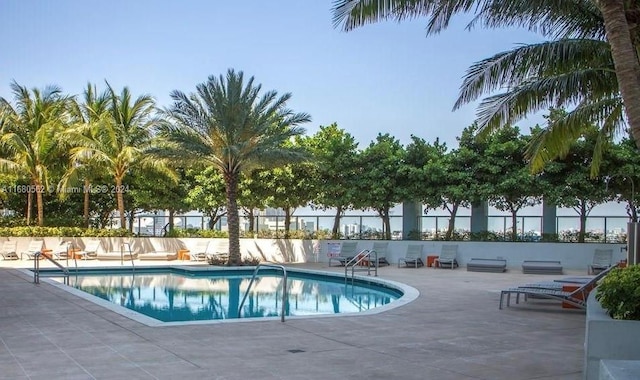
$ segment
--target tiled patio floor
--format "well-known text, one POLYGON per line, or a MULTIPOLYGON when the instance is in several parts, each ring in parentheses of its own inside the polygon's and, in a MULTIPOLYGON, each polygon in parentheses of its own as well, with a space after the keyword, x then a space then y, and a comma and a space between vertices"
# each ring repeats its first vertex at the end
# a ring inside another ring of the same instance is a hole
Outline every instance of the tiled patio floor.
MULTIPOLYGON (((506 379, 582 379, 585 313, 561 309, 558 303, 529 302, 498 311, 499 290, 517 284, 549 279, 555 276, 524 275, 515 270, 503 274, 466 272, 464 268, 453 270, 423 268, 415 269, 400 269, 393 267, 380 268, 380 277, 409 284, 420 291, 418 299, 407 305, 375 315, 271 321, 164 327, 148 327, 44 282, 36 286, 26 274, 10 268, 0 268, 0 379, 318 379, 506 379)), ((307 264, 305 268, 341 271, 321 264, 307 264)), ((0 262, 0 266, 20 266, 26 263, 0 262)))

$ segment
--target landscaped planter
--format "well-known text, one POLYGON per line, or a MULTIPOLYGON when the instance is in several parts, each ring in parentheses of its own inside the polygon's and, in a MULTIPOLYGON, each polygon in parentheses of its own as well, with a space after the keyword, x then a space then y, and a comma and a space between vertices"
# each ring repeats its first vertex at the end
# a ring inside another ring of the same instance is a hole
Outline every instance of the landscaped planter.
POLYGON ((606 359, 617 360, 640 360, 640 321, 626 320, 617 320, 610 317, 595 298, 596 291, 592 291, 588 299, 587 304, 585 343, 584 379, 589 380, 595 380, 599 379, 600 366, 600 360, 606 359))

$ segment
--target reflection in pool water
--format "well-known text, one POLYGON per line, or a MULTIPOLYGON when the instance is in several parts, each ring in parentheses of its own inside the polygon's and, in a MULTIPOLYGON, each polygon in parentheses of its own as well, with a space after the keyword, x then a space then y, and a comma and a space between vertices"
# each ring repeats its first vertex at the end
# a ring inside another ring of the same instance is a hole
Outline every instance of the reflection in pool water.
MULTIPOLYGON (((239 304, 250 282, 250 275, 236 275, 204 277, 196 277, 173 273, 153 274, 121 274, 74 276, 70 277, 70 285, 90 294, 164 322, 231 319, 238 318, 238 310, 239 304)), ((285 307, 287 316, 353 313, 364 311, 387 304, 401 296, 398 291, 381 287, 374 287, 364 284, 346 285, 343 280, 312 276, 307 278, 302 274, 289 275, 288 284, 288 298, 285 307)), ((260 275, 252 287, 241 314, 242 318, 276 317, 281 311, 282 293, 282 277, 274 275, 260 275)))

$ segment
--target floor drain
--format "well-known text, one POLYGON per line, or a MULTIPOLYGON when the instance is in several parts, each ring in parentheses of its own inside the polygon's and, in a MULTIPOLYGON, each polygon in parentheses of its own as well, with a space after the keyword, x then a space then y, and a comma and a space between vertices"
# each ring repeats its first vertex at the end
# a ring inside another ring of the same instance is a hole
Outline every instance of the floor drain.
POLYGON ((293 353, 300 353, 305 352, 305 350, 297 349, 290 349, 292 350, 287 350, 288 352, 293 353))

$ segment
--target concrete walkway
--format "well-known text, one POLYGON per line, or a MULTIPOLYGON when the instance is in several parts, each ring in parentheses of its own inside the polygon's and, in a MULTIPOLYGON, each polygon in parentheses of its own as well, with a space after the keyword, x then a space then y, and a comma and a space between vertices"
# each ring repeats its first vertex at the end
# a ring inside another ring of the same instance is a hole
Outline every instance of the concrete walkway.
MULTIPOLYGON (((163 327, 148 327, 44 282, 36 286, 30 277, 12 268, 0 268, 0 379, 363 379, 435 379, 442 380, 489 379, 493 380, 544 379, 582 379, 584 331, 585 316, 583 312, 561 309, 557 302, 533 301, 498 311, 499 290, 513 285, 555 278, 551 276, 524 275, 513 271, 503 274, 466 272, 464 268, 453 270, 424 268, 412 269, 380 268, 380 277, 409 284, 420 291, 420 297, 410 304, 374 315, 288 320, 284 323, 273 321, 163 327)), ((307 264, 305 268, 341 271, 321 264, 307 264)), ((12 266, 27 265, 23 263, 0 262, 12 266)))

